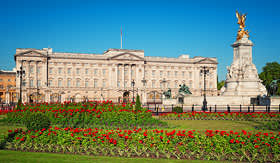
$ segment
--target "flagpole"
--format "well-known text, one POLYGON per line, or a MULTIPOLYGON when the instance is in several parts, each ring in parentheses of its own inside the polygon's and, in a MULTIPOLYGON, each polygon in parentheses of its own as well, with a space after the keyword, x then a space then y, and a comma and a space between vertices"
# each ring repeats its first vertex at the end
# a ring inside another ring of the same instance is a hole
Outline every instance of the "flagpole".
POLYGON ((121 31, 121 50, 122 48, 122 27, 120 33, 121 31))

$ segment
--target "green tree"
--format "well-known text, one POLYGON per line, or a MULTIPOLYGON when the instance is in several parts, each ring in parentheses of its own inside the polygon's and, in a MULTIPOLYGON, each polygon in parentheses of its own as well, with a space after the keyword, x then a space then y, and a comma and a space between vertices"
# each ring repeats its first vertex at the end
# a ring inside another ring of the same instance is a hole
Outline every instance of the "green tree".
POLYGON ((222 81, 217 83, 217 89, 220 90, 222 90, 220 89, 224 86, 225 82, 223 79, 222 81))
POLYGON ((224 86, 225 82, 225 80, 223 80, 219 82, 218 77, 217 75, 217 89, 219 90, 224 86))
MULTIPOLYGON (((280 79, 280 64, 277 62, 270 62, 266 63, 266 65, 262 68, 263 72, 260 73, 259 76, 259 77, 262 81, 262 82, 265 86, 268 91, 268 89, 270 84, 272 80, 279 79, 280 79)), ((280 82, 278 82, 278 86, 277 95, 280 95, 280 82)))

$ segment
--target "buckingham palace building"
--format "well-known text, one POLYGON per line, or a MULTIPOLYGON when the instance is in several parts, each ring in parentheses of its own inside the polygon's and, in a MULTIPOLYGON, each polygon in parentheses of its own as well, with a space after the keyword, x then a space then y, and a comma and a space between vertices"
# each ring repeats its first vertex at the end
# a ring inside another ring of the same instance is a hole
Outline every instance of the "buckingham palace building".
POLYGON ((174 98, 178 95, 179 85, 184 84, 188 86, 193 96, 202 96, 204 88, 204 77, 201 73, 202 66, 206 66, 209 72, 206 76, 206 96, 217 96, 217 58, 196 57, 190 58, 189 55, 183 54, 177 58, 157 57, 145 56, 143 50, 109 49, 102 54, 65 53, 63 52, 53 52, 52 48, 35 49, 25 48, 16 48, 15 58, 17 71, 23 70, 25 73, 16 77, 16 90, 19 95, 21 92, 22 102, 43 102, 41 101, 54 102, 73 101, 77 102, 87 100, 111 100, 114 102, 126 102, 133 99, 138 94, 143 104, 155 102, 161 103, 164 97, 163 92, 171 88, 172 98, 174 98))

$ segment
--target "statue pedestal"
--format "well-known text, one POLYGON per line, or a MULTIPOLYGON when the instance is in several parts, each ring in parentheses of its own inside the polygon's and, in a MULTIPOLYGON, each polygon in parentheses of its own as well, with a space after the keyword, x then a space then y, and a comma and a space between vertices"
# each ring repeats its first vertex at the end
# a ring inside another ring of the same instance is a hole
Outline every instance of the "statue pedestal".
POLYGON ((246 96, 255 97, 259 95, 266 95, 267 93, 265 88, 262 84, 260 79, 259 79, 256 67, 252 62, 252 48, 253 44, 251 40, 249 40, 247 35, 244 35, 242 39, 236 41, 232 46, 234 50, 234 53, 233 62, 230 67, 227 67, 228 70, 227 77, 225 84, 224 90, 221 94, 221 95, 226 96, 246 96))

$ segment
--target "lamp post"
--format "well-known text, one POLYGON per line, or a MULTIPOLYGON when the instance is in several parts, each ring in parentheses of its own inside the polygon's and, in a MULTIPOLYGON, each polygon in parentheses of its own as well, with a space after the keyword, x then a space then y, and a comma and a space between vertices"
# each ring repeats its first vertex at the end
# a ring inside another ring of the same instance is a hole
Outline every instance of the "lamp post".
POLYGON ((200 74, 203 75, 204 75, 204 98, 203 103, 202 110, 205 111, 207 110, 207 106, 206 93, 206 74, 210 73, 209 72, 209 71, 206 66, 203 66, 201 70, 200 69, 200 74))
POLYGON ((22 104, 22 77, 25 76, 25 70, 23 70, 22 66, 20 66, 20 70, 17 71, 17 76, 20 77, 20 101, 22 104))
POLYGON ((133 90, 133 102, 132 100, 133 104, 135 102, 134 99, 134 89, 135 81, 133 79, 131 83, 132 84, 133 90))
POLYGON ((102 100, 104 100, 103 95, 103 86, 101 89, 101 96, 102 100))

